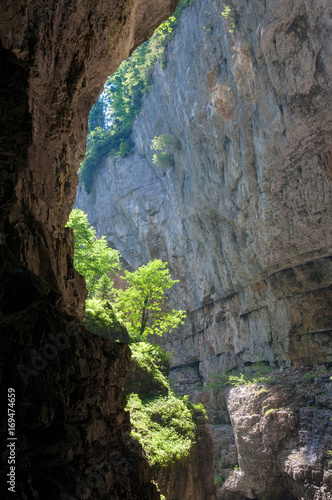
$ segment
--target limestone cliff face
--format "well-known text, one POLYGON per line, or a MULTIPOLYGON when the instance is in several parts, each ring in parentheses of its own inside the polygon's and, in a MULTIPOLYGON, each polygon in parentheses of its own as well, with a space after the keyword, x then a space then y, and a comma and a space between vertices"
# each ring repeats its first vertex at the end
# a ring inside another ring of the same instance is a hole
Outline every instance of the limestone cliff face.
MULTIPOLYGON (((183 328, 164 339, 165 346, 174 352, 171 376, 178 390, 206 403, 216 447, 223 463, 221 470, 235 466, 241 453, 235 420, 232 408, 223 395, 204 390, 211 374, 263 360, 276 367, 317 366, 332 362, 332 267, 331 84, 332 78, 331 5, 327 0, 229 1, 236 27, 231 34, 231 21, 222 16, 223 7, 218 0, 198 0, 183 12, 175 38, 169 44, 166 54, 167 69, 155 68, 152 91, 145 97, 143 109, 134 125, 135 152, 122 160, 106 159, 98 171, 90 196, 79 189, 77 206, 84 209, 99 234, 106 234, 110 244, 120 250, 125 260, 134 268, 154 257, 169 261, 172 275, 182 281, 170 294, 171 303, 188 310, 188 320, 183 328), (174 166, 157 168, 152 162, 151 139, 166 133, 174 135, 181 145, 174 149, 174 166)), ((264 489, 249 490, 248 468, 234 492, 228 487, 229 498, 241 498, 242 493, 251 498, 292 498, 287 481, 275 492, 266 472, 264 489), (271 496, 264 497, 262 491, 271 485, 271 496)), ((326 484, 318 481, 313 490, 304 486, 307 477, 299 474, 296 479, 308 498, 329 498, 326 484)), ((328 444, 323 443, 314 465, 322 470, 328 444)), ((332 411, 328 397, 321 407, 324 423, 329 421, 324 411, 332 411)))
MULTIPOLYGON (((150 484, 150 468, 141 454, 131 451, 128 415, 124 412, 125 400, 123 391, 124 373, 130 362, 127 348, 100 339, 76 325, 82 317, 86 293, 83 279, 73 269, 73 240, 71 231, 64 228, 73 205, 77 184, 76 172, 84 153, 88 114, 107 77, 175 8, 176 0, 134 0, 126 2, 95 0, 72 1, 4 0, 0 6, 0 166, 0 274, 1 390, 2 398, 1 435, 5 441, 8 435, 7 388, 16 389, 16 498, 85 498, 90 487, 92 498, 124 498, 159 498, 156 488, 150 484), (74 322, 77 330, 74 341, 65 328, 74 322)), ((2 450, 1 474, 4 479, 9 471, 7 440, 2 450)), ((9 484, 2 484, 1 497, 10 499, 9 484)))
POLYGON ((242 2, 234 4, 238 26, 234 34, 228 33, 219 2, 197 2, 184 12, 176 37, 169 45, 167 56, 169 63, 165 70, 156 69, 152 92, 145 98, 143 110, 134 126, 136 152, 122 160, 108 159, 96 177, 92 193, 88 196, 80 191, 76 205, 87 210, 92 224, 118 248, 127 262, 134 267, 156 256, 167 260, 181 284, 172 295, 174 303, 182 303, 191 313, 191 324, 181 331, 181 340, 169 340, 177 345, 176 353, 181 356, 180 344, 190 335, 195 335, 196 354, 188 352, 186 362, 203 361, 214 355, 220 356, 216 368, 228 368, 236 363, 252 361, 258 357, 284 365, 299 359, 303 362, 322 362, 331 360, 326 344, 331 330, 331 312, 328 300, 331 281, 331 185, 330 166, 331 128, 330 87, 332 67, 329 55, 331 50, 330 29, 323 3, 312 6, 302 0, 291 7, 285 2, 263 6, 254 2, 245 9, 242 2), (157 168, 152 163, 151 139, 164 133, 173 134, 181 142, 181 149, 174 151, 175 165, 169 168, 157 168), (206 335, 213 340, 210 347, 205 340, 206 335))

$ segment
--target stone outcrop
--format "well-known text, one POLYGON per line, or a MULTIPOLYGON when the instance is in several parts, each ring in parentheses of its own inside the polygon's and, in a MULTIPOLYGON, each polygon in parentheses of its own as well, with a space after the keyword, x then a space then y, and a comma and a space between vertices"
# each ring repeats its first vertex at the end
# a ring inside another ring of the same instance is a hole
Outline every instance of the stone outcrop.
MULTIPOLYGON (((191 410, 195 431, 195 435, 188 455, 163 466, 152 465, 153 476, 158 485, 159 490, 167 500, 194 500, 198 499, 215 500, 216 494, 214 483, 214 456, 212 435, 205 416, 201 409, 193 408, 191 410)), ((169 394, 169 385, 165 384, 165 380, 156 376, 155 370, 133 359, 130 368, 127 373, 125 387, 126 392, 138 394, 142 400, 153 400, 156 394, 165 396, 169 394)), ((165 423, 165 415, 157 411, 154 418, 157 423, 159 418, 165 423)), ((169 373, 169 368, 168 364, 160 367, 163 374, 167 377, 169 373)), ((173 429, 177 427, 175 423, 175 417, 173 413, 172 422, 173 429)), ((181 413, 178 409, 177 418, 182 419, 181 413)))
POLYGON ((176 462, 170 466, 155 472, 154 475, 161 491, 168 500, 194 500, 198 499, 211 500, 215 500, 214 473, 214 464, 213 443, 211 433, 204 417, 199 410, 195 418, 196 421, 195 444, 190 454, 186 460, 181 463, 180 461, 176 462))
POLYGON ((265 500, 276 499, 299 499, 303 498, 330 499, 332 495, 332 479, 330 457, 327 451, 331 444, 332 385, 330 381, 331 372, 320 371, 311 373, 301 369, 286 369, 276 373, 276 385, 266 388, 258 385, 240 387, 230 390, 227 396, 227 402, 235 435, 238 457, 239 469, 232 472, 227 479, 225 486, 218 496, 221 500, 235 498, 234 493, 242 490, 249 499, 257 498, 265 500))
MULTIPOLYGON (((99 170, 89 195, 79 189, 76 205, 87 212, 91 224, 121 253, 128 264, 135 268, 153 258, 168 260, 173 277, 182 282, 169 293, 172 305, 187 309, 189 318, 183 328, 163 339, 163 345, 174 353, 171 377, 178 391, 206 404, 215 441, 216 457, 230 468, 236 466, 239 439, 232 438, 233 411, 224 396, 211 393, 205 386, 213 374, 236 368, 242 369, 260 359, 274 367, 309 366, 326 366, 332 361, 331 174, 331 83, 332 79, 331 6, 327 0, 229 1, 231 19, 224 18, 219 0, 197 0, 182 13, 175 38, 168 44, 163 65, 155 68, 152 90, 145 98, 142 111, 132 128, 136 151, 122 159, 105 159, 99 170), (159 168, 151 162, 154 152, 150 147, 153 137, 168 133, 182 145, 173 151, 174 165, 159 168)), ((269 484, 271 498, 286 498, 288 489, 295 498, 303 492, 285 480, 281 497, 266 472, 265 487, 269 484)), ((244 479, 232 493, 234 499, 249 494, 244 479)), ((306 498, 323 498, 327 493, 305 489, 306 498)), ((321 442, 320 458, 326 455, 326 443, 321 442)), ((291 476, 301 484, 301 474, 291 476)), ((256 498, 266 498, 260 489, 256 498)), ((304 421, 297 418, 300 429, 304 421)), ((313 484, 313 477, 305 479, 313 484)))
MULTIPOLYGON (((84 154, 88 114, 106 79, 131 52, 134 48, 148 38, 154 30, 176 7, 176 0, 135 0, 128 2, 110 2, 102 0, 77 1, 5 0, 0 4, 0 156, 1 168, 0 191, 0 273, 1 389, 5 399, 2 406, 6 411, 1 418, 2 438, 8 437, 7 392, 8 386, 16 390, 16 493, 19 498, 59 498, 61 494, 76 498, 86 498, 85 493, 76 491, 80 480, 82 489, 91 487, 91 498, 159 498, 156 488, 149 483, 150 471, 146 459, 130 450, 128 415, 124 412, 125 400, 123 392, 124 372, 130 362, 127 347, 108 342, 78 327, 77 339, 64 339, 70 346, 63 349, 51 340, 66 331, 66 326, 82 319, 86 293, 83 279, 73 269, 73 239, 71 230, 64 228, 74 202, 77 183, 76 172, 84 154), (18 372, 18 366, 24 366, 23 375, 18 372)), ((7 440, 2 452, 2 478, 9 472, 7 440)), ((0 497, 6 498, 12 495, 5 483, 0 497)))

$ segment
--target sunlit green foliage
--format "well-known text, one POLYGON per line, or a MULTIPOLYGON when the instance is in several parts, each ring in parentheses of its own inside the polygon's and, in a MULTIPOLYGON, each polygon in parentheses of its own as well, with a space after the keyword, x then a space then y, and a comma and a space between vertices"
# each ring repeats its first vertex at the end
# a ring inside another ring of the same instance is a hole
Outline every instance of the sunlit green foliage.
POLYGON ((87 137, 87 144, 86 155, 79 171, 80 180, 87 192, 89 192, 94 172, 104 157, 110 155, 117 159, 131 152, 134 145, 131 138, 133 122, 141 110, 143 95, 150 91, 153 70, 158 60, 162 61, 162 67, 167 66, 163 55, 166 44, 174 35, 178 20, 184 8, 192 4, 194 0, 181 0, 174 14, 157 29, 151 39, 140 46, 127 60, 122 63, 116 73, 107 80, 104 91, 91 111, 89 119, 89 133, 87 137))
POLYGON ((105 238, 97 239, 95 232, 88 222, 86 214, 82 210, 74 209, 67 225, 73 228, 75 240, 75 268, 86 277, 89 294, 86 305, 84 325, 96 333, 114 339, 114 334, 123 335, 123 328, 119 321, 119 317, 129 329, 133 363, 137 365, 135 375, 143 377, 144 385, 138 380, 131 383, 131 391, 137 389, 128 396, 128 408, 131 413, 132 435, 139 440, 147 454, 150 462, 158 468, 168 465, 177 460, 185 460, 194 444, 196 424, 194 414, 197 409, 204 410, 202 405, 192 405, 187 396, 181 397, 176 395, 170 387, 168 378, 171 354, 161 347, 142 340, 152 333, 160 335, 176 327, 185 317, 184 311, 167 311, 167 298, 164 292, 178 282, 172 279, 167 268, 167 264, 159 260, 155 260, 133 272, 126 272, 125 276, 128 286, 126 290, 115 290, 109 273, 120 268, 118 252, 108 248, 105 238))
POLYGON ((213 373, 210 377, 210 381, 206 385, 207 389, 210 389, 216 392, 227 386, 237 387, 243 385, 265 384, 268 385, 273 384, 276 379, 268 374, 274 369, 262 362, 257 362, 249 367, 246 374, 242 373, 229 373, 225 372, 220 374, 213 373))
POLYGON ((87 299, 85 306, 85 317, 83 323, 86 328, 94 332, 104 336, 109 337, 114 334, 116 330, 120 329, 119 324, 109 302, 94 297, 91 299, 87 299))
POLYGON ((172 354, 167 351, 163 348, 157 344, 152 344, 146 341, 144 342, 131 343, 132 358, 138 365, 153 374, 159 372, 157 376, 159 377, 159 373, 163 375, 161 379, 165 386, 169 387, 169 384, 167 376, 171 365, 171 360, 172 354))
POLYGON ((114 290, 110 274, 121 269, 119 252, 108 247, 106 237, 97 238, 95 230, 89 225, 87 216, 82 210, 74 209, 69 218, 67 225, 73 229, 75 241, 74 264, 77 271, 85 277, 88 291, 88 298, 86 302, 86 308, 85 325, 97 333, 108 333, 111 329, 112 325, 116 325, 115 317, 128 328, 131 342, 143 341, 150 334, 162 335, 182 324, 185 317, 185 311, 169 310, 167 303, 168 299, 165 292, 179 281, 172 279, 167 268, 167 264, 159 260, 152 261, 133 272, 125 271, 126 290, 114 290))
POLYGON ((129 395, 127 408, 130 411, 132 424, 132 434, 142 445, 147 454, 149 460, 151 464, 161 467, 170 464, 176 460, 180 460, 188 456, 190 450, 194 443, 195 431, 195 424, 192 413, 185 402, 179 397, 170 391, 168 395, 157 397, 150 401, 144 401, 135 393, 129 395))
POLYGON ((234 19, 232 16, 231 9, 229 5, 225 4, 224 7, 224 9, 221 14, 229 23, 230 26, 229 33, 234 33, 236 26, 234 19))
POLYGON ((152 393, 148 390, 133 392, 127 396, 128 403, 127 408, 130 412, 132 425, 132 434, 142 445, 151 463, 158 468, 171 464, 176 460, 185 460, 195 443, 195 431, 196 427, 195 414, 198 410, 206 412, 202 404, 194 405, 189 402, 189 396, 182 397, 175 394, 171 388, 167 376, 170 360, 170 354, 159 346, 150 344, 146 342, 140 342, 131 345, 133 361, 141 368, 141 376, 146 380, 157 380, 161 390, 152 393))
POLYGON ((178 140, 174 135, 167 134, 163 134, 160 136, 155 136, 151 143, 151 148, 158 153, 154 154, 152 160, 154 164, 161 167, 164 166, 166 167, 174 165, 174 151, 180 147, 180 144, 178 140))
POLYGON ((111 302, 112 301, 113 291, 113 282, 107 274, 106 273, 101 276, 101 277, 95 287, 95 297, 103 301, 107 301, 111 302))
POLYGON ((85 304, 85 317, 83 323, 87 328, 94 332, 104 336, 109 337, 116 335, 116 331, 120 335, 124 330, 119 323, 112 308, 111 303, 113 292, 113 283, 108 274, 116 272, 121 268, 119 260, 119 252, 108 247, 105 236, 98 240, 95 230, 89 225, 87 216, 82 210, 74 209, 69 218, 67 225, 73 229, 75 242, 74 253, 74 264, 77 271, 85 277, 88 291, 88 297, 85 304))
POLYGON ((172 279, 167 268, 167 263, 156 259, 141 267, 136 271, 133 272, 125 271, 125 279, 129 286, 124 290, 117 290, 114 299, 114 307, 117 315, 127 328, 132 341, 140 341, 145 339, 151 334, 156 334, 160 336, 182 324, 185 317, 185 312, 181 310, 168 310, 166 291, 179 281, 172 279))
POLYGON ((121 268, 119 260, 119 252, 108 247, 105 236, 99 239, 96 236, 96 231, 89 225, 87 215, 81 210, 75 208, 71 213, 67 225, 73 229, 75 242, 74 253, 74 265, 77 271, 85 277, 89 298, 93 297, 97 289, 98 280, 107 273, 112 273, 121 268))

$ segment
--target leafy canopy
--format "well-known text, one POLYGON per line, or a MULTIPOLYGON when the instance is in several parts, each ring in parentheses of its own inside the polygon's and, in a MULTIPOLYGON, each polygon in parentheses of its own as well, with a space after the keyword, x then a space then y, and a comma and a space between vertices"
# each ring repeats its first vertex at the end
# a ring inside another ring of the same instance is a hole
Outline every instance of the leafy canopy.
POLYGON ((131 342, 136 342, 146 339, 149 334, 156 334, 160 336, 182 324, 185 317, 185 311, 168 310, 166 291, 179 281, 172 279, 166 264, 159 260, 155 260, 133 272, 125 271, 125 277, 128 287, 124 290, 115 290, 109 275, 121 269, 119 252, 108 247, 106 237, 97 238, 95 230, 89 225, 87 216, 82 210, 74 209, 69 218, 67 225, 73 229, 75 242, 74 255, 74 264, 77 271, 85 277, 88 291, 84 324, 93 331, 109 336, 113 327, 120 330, 117 320, 121 320, 128 330, 131 342))
POLYGON ((105 235, 99 239, 96 236, 96 232, 88 223, 87 215, 81 209, 74 209, 71 213, 66 226, 73 229, 75 242, 74 253, 74 265, 77 271, 85 277, 88 291, 88 297, 92 298, 96 291, 99 279, 107 273, 111 273, 121 268, 119 260, 119 252, 108 247, 105 235))
POLYGON ((117 315, 123 322, 127 328, 131 338, 134 342, 146 339, 148 335, 153 334, 162 335, 182 324, 186 315, 184 310, 168 310, 166 291, 179 281, 172 279, 167 268, 167 263, 160 260, 156 259, 141 267, 136 271, 133 272, 125 271, 125 278, 129 286, 124 290, 117 290, 114 301, 114 307, 117 315))

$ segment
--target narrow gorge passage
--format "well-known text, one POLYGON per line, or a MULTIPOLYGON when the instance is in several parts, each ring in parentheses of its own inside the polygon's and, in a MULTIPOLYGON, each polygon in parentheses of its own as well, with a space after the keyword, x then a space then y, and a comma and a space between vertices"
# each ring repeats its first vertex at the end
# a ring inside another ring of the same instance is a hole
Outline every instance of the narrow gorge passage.
MULTIPOLYGON (((155 476, 140 446, 131 438, 124 384, 151 382, 138 363, 131 365, 129 348, 123 343, 112 342, 81 327, 87 290, 73 265, 74 240, 70 229, 64 227, 74 204, 77 184, 77 170, 84 157, 88 114, 108 76, 176 10, 176 0, 103 1, 6 0, 0 4, 0 68, 1 178, 0 245, 1 421, 1 498, 146 500, 160 498, 153 478, 169 500, 182 499, 332 500, 331 390, 332 334, 331 141, 332 13, 330 0, 187 0, 173 35, 158 56, 143 97, 141 111, 124 123, 125 140, 118 133, 109 149, 85 171, 75 206, 84 210, 99 236, 105 235, 110 247, 119 250, 128 269, 137 269, 155 258, 168 262, 172 278, 181 280, 167 294, 172 308, 187 310, 186 324, 160 338, 160 345, 173 354, 169 377, 159 378, 158 390, 171 393, 169 385, 193 404, 206 406, 209 431, 197 407, 196 451, 186 460, 155 476)), ((159 425, 160 414, 151 407, 150 420, 159 425)), ((174 20, 163 30, 171 35, 174 20)), ((103 132, 94 134, 103 143, 103 132)))
POLYGON ((190 396, 191 402, 205 404, 215 452, 215 482, 218 498, 298 499, 331 497, 331 344, 332 322, 331 309, 331 184, 329 170, 331 139, 330 87, 331 63, 331 44, 330 7, 327 2, 264 2, 229 1, 227 10, 219 1, 196 0, 183 11, 174 36, 168 43, 153 72, 151 90, 144 95, 141 111, 133 124, 130 149, 123 157, 113 154, 99 162, 89 187, 79 186, 75 207, 83 209, 99 235, 105 235, 111 247, 118 249, 129 268, 135 269, 157 257, 169 263, 171 275, 181 282, 169 291, 170 305, 186 309, 188 316, 184 325, 160 338, 161 345, 173 353, 170 380, 177 393, 190 396))

